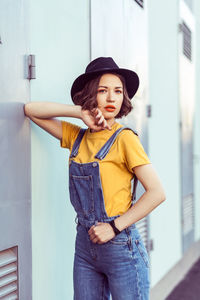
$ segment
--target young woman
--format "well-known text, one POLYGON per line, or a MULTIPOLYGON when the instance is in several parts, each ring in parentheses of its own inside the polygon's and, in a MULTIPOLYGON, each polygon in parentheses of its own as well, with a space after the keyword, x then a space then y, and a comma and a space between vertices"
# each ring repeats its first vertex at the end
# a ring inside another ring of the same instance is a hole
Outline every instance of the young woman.
POLYGON ((130 70, 119 68, 111 57, 100 57, 91 62, 87 67, 85 73, 79 76, 72 85, 71 94, 74 105, 43 102, 35 102, 26 104, 24 109, 25 115, 42 128, 60 140, 61 146, 70 150, 69 165, 69 182, 70 200, 76 211, 78 220, 74 264, 74 300, 108 300, 111 292, 112 300, 144 300, 149 299, 149 258, 135 223, 147 215, 165 199, 165 194, 160 181, 135 132, 115 121, 131 112, 132 106, 130 99, 135 95, 139 85, 139 80, 137 74, 130 70), (145 191, 136 203, 132 204, 131 182, 133 178, 141 182, 145 191), (87 125, 88 129, 83 129, 76 125, 65 121, 61 121, 54 118, 59 116, 79 118, 87 125))

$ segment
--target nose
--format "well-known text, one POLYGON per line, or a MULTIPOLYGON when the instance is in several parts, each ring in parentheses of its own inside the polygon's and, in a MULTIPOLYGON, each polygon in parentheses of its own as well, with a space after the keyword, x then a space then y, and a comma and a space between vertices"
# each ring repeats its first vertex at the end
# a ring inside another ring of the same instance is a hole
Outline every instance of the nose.
POLYGON ((115 91, 109 90, 108 93, 107 101, 110 102, 114 102, 115 101, 114 92, 115 91))

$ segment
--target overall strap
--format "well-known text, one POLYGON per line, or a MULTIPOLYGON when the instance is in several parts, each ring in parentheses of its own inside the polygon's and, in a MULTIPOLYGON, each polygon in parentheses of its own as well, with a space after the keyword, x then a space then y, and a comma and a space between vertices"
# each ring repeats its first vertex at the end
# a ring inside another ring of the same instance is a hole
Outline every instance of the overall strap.
POLYGON ((102 160, 108 153, 111 147, 119 134, 122 130, 127 129, 132 130, 137 136, 138 134, 130 128, 128 127, 122 127, 115 131, 115 132, 108 140, 98 152, 95 156, 95 158, 99 158, 97 159, 102 160))
MULTIPOLYGON (((95 156, 95 158, 97 158, 101 160, 107 155, 110 149, 117 137, 120 132, 125 129, 131 130, 138 136, 137 132, 136 132, 132 129, 128 127, 121 127, 114 133, 104 145, 98 152, 95 156)), ((133 205, 133 203, 136 198, 136 190, 138 182, 138 179, 135 174, 134 178, 133 189, 131 201, 133 205)))
POLYGON ((70 158, 76 157, 77 156, 80 145, 80 144, 85 133, 86 129, 81 128, 77 137, 74 143, 71 153, 70 158))
POLYGON ((136 190, 138 182, 138 179, 135 174, 134 177, 133 190, 131 200, 132 206, 133 204, 133 203, 136 199, 136 190))

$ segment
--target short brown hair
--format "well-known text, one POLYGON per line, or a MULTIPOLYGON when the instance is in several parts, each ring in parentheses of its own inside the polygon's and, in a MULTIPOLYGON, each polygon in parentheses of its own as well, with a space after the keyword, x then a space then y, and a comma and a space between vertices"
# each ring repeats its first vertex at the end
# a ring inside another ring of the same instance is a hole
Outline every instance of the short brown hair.
MULTIPOLYGON (((75 94, 73 98, 73 102, 77 105, 81 105, 82 109, 85 110, 92 110, 98 106, 96 98, 100 79, 101 78, 103 74, 98 75, 98 76, 86 83, 83 89, 75 94)), ((126 87, 125 80, 122 75, 120 75, 116 73, 111 73, 117 76, 121 81, 123 85, 123 100, 121 108, 119 112, 115 118, 121 118, 124 116, 128 115, 128 114, 133 108, 131 101, 128 95, 126 87)))

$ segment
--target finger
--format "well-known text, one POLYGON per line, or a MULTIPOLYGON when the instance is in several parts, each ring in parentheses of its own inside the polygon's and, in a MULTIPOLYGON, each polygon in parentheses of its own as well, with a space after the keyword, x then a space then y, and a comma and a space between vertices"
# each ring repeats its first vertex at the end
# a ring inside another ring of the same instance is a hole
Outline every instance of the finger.
POLYGON ((92 113, 96 118, 98 114, 101 114, 101 111, 97 108, 95 108, 91 110, 92 113))
POLYGON ((93 243, 97 243, 98 242, 98 238, 93 238, 95 239, 91 240, 93 243))
POLYGON ((94 234, 91 234, 90 236, 90 240, 93 240, 98 237, 94 234))
POLYGON ((108 124, 106 120, 104 118, 104 123, 103 124, 104 128, 108 128, 108 124))
POLYGON ((109 126, 107 122, 104 118, 103 126, 102 124, 103 127, 108 129, 111 130, 110 124, 109 126))
POLYGON ((102 112, 98 109, 96 116, 96 118, 100 118, 102 116, 102 112))
POLYGON ((93 228, 96 226, 94 225, 89 229, 88 233, 90 234, 93 233, 93 228))
POLYGON ((97 123, 98 124, 100 125, 104 120, 104 117, 103 114, 97 123))

